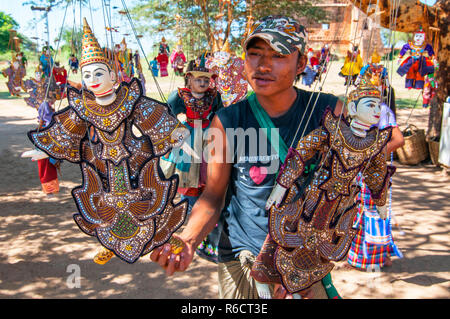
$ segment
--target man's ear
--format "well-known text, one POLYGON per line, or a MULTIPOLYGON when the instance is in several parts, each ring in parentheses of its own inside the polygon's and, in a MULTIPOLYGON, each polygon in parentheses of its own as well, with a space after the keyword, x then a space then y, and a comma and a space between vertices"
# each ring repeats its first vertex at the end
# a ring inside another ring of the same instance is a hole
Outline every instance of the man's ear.
POLYGON ((298 58, 297 67, 297 73, 295 74, 299 75, 303 72, 305 68, 307 63, 307 59, 306 55, 302 55, 298 58))
POLYGON ((352 101, 347 104, 348 114, 350 117, 354 117, 356 115, 357 111, 357 107, 356 103, 352 101))

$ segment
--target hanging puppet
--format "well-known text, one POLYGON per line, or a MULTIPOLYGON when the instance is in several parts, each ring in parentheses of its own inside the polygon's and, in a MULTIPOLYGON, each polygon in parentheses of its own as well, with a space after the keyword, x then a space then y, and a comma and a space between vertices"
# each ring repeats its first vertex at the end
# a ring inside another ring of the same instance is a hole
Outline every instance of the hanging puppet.
POLYGON ((340 76, 345 77, 345 85, 354 84, 356 79, 359 74, 361 69, 363 66, 362 57, 361 59, 360 52, 358 46, 354 46, 351 52, 349 50, 345 59, 344 64, 339 74, 340 76))
POLYGON ((214 56, 207 60, 206 65, 207 68, 217 75, 216 83, 218 90, 221 94, 223 103, 225 107, 238 102, 246 97, 248 88, 248 84, 243 75, 244 65, 244 61, 242 58, 235 56, 230 49, 228 41, 225 41, 223 48, 219 51, 215 51, 214 56))
POLYGON ((116 51, 116 55, 118 63, 119 71, 119 78, 123 81, 130 82, 133 76, 134 76, 134 72, 132 60, 131 53, 127 46, 125 38, 123 38, 121 43, 118 46, 116 51))
POLYGON ((382 102, 388 105, 391 110, 396 114, 395 93, 393 88, 389 83, 389 78, 387 70, 381 62, 381 57, 375 50, 371 57, 371 62, 365 65, 361 70, 355 82, 355 86, 359 84, 362 78, 364 78, 379 89, 382 94, 382 102))
POLYGON ((85 87, 80 91, 69 86, 67 94, 69 106, 53 115, 51 123, 43 129, 31 131, 27 134, 35 146, 54 158, 79 164, 82 172, 82 185, 73 189, 72 194, 79 210, 73 217, 80 229, 88 235, 95 236, 105 249, 96 256, 95 261, 103 265, 114 255, 131 264, 154 248, 168 241, 172 234, 183 224, 187 209, 187 203, 173 203, 178 183, 176 175, 167 179, 160 174, 159 158, 173 148, 182 145, 187 129, 175 118, 170 115, 166 106, 153 99, 143 96, 140 82, 133 78, 130 83, 123 82, 115 89, 115 74, 112 70, 110 61, 100 47, 85 18, 84 20, 83 35, 83 49, 80 64, 82 76, 85 87))
POLYGON ((423 107, 425 108, 429 107, 429 104, 431 100, 436 94, 437 89, 438 85, 437 81, 435 80, 434 73, 432 73, 425 76, 425 82, 423 90, 423 107))
POLYGON ((161 77, 165 77, 168 76, 169 53, 169 48, 167 44, 165 43, 165 39, 163 36, 161 43, 160 42, 160 47, 158 55, 156 58, 157 61, 159 66, 160 74, 161 77))
POLYGON ((269 211, 269 234, 253 266, 251 273, 258 283, 258 292, 262 297, 270 298, 267 283, 282 283, 289 293, 297 293, 329 275, 333 267, 332 261, 337 261, 345 258, 356 231, 352 226, 358 205, 354 199, 359 190, 353 182, 358 173, 362 172, 367 186, 370 190, 374 201, 379 207, 385 205, 387 188, 395 168, 386 165, 385 147, 390 138, 391 128, 380 130, 371 126, 379 122, 381 92, 369 83, 362 81, 359 87, 349 95, 348 111, 351 118, 350 123, 337 117, 328 109, 322 120, 322 126, 300 139, 295 150, 291 147, 279 173, 276 184, 265 206, 269 211), (298 180, 308 163, 318 163, 311 183, 298 180))
POLYGON ((186 58, 182 49, 181 40, 178 43, 176 48, 172 53, 170 57, 170 62, 174 71, 177 76, 183 76, 184 74, 184 67, 186 62, 187 62, 186 58))
MULTIPOLYGON (((23 153, 21 157, 31 157, 32 161, 37 161, 38 167, 38 173, 43 192, 49 197, 59 192, 58 172, 61 161, 50 157, 45 153, 39 150, 32 150, 23 153)), ((39 121, 38 131, 43 129, 50 124, 54 113, 53 105, 55 100, 51 98, 47 98, 38 106, 38 123, 39 121)))
POLYGON ((46 77, 42 69, 41 65, 38 65, 35 71, 35 77, 25 80, 24 83, 25 90, 29 93, 29 97, 24 99, 27 104, 38 110, 44 100, 46 95, 49 100, 59 100, 61 97, 60 91, 53 77, 46 77), (50 80, 50 86, 48 84, 50 80))
MULTIPOLYGON (((187 88, 180 88, 169 97, 168 102, 174 113, 190 131, 190 148, 196 155, 191 156, 178 149, 173 150, 167 157, 162 157, 161 166, 166 176, 170 176, 177 172, 179 179, 179 184, 178 193, 181 194, 181 199, 187 199, 189 203, 189 212, 202 192, 206 184, 206 171, 207 163, 203 157, 202 159, 203 149, 206 145, 204 138, 213 116, 223 106, 220 93, 218 93, 216 88, 211 88, 210 83, 211 79, 215 78, 215 74, 206 68, 204 58, 202 58, 202 62, 191 70, 188 70, 186 74, 187 80, 187 88)), ((216 261, 217 257, 217 248, 219 237, 219 230, 216 228, 205 240, 199 248, 198 253, 202 256, 216 261)))
POLYGON ((146 82, 144 74, 142 68, 140 55, 138 50, 136 50, 134 56, 134 60, 135 72, 137 75, 137 76, 141 82, 141 84, 143 91, 143 95, 147 94, 146 93, 146 82))
POLYGON ((319 70, 319 60, 314 56, 314 52, 310 47, 307 52, 307 64, 304 70, 302 77, 302 84, 307 85, 305 86, 311 87, 311 86, 315 80, 317 73, 319 70))
POLYGON ((25 69, 17 59, 15 55, 13 55, 12 60, 9 67, 3 70, 2 71, 3 76, 9 78, 6 84, 9 92, 11 96, 20 96, 21 90, 27 91, 24 86, 23 79, 25 75, 25 69))
POLYGON ((51 69, 54 62, 52 57, 51 56, 50 48, 48 46, 44 46, 39 60, 40 62, 41 67, 46 77, 49 77, 50 75, 51 69))
POLYGON ((166 41, 165 37, 163 36, 160 43, 159 52, 168 56, 169 58, 170 54, 170 48, 166 41))
POLYGON ((435 53, 432 46, 425 42, 426 38, 425 32, 421 28, 413 34, 413 39, 403 46, 399 54, 398 64, 406 53, 410 54, 401 64, 396 72, 402 77, 406 75, 405 80, 405 88, 423 89, 424 85, 424 77, 428 74, 434 73, 434 67, 433 58, 435 53))

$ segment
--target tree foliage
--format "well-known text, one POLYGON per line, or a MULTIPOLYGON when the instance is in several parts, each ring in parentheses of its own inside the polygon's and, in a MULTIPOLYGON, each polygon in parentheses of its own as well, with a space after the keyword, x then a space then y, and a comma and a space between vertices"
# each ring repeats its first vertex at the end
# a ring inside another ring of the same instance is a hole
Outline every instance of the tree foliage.
POLYGON ((198 52, 207 49, 220 49, 227 40, 231 48, 235 49, 240 46, 240 42, 254 20, 270 14, 277 14, 308 18, 315 21, 326 21, 327 17, 325 11, 313 5, 311 1, 304 0, 290 1, 254 0, 183 0, 179 1, 161 0, 140 0, 130 11, 141 32, 152 33, 159 33, 160 37, 169 35, 182 39, 185 46, 198 52))
MULTIPOLYGON (((10 30, 16 30, 19 25, 11 16, 1 11, 0 12, 0 53, 6 52, 12 48, 9 47, 10 41, 10 30)), ((15 36, 19 38, 22 46, 30 46, 30 41, 26 37, 19 33, 15 33, 15 36)))

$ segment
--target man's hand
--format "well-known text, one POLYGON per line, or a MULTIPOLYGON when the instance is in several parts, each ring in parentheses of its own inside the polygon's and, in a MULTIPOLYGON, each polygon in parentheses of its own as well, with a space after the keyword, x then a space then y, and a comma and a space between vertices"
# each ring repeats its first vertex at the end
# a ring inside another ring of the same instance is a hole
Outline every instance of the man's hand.
POLYGON ((176 254, 173 251, 174 247, 169 243, 167 243, 153 250, 150 255, 150 259, 154 262, 158 263, 161 267, 165 269, 167 276, 171 276, 176 272, 182 272, 186 270, 192 261, 194 253, 194 248, 175 235, 172 236, 182 241, 184 244, 183 250, 180 253, 176 254))
POLYGON ((269 210, 274 203, 278 208, 283 198, 287 190, 288 189, 278 184, 276 184, 276 185, 273 189, 266 203, 266 210, 269 210))
POLYGON ((313 299, 314 297, 314 293, 312 289, 313 288, 308 288, 301 291, 293 295, 294 294, 289 294, 285 288, 280 284, 275 284, 274 289, 274 294, 273 299, 298 299, 300 298, 295 298, 294 295, 300 296, 302 300, 303 299, 313 299))

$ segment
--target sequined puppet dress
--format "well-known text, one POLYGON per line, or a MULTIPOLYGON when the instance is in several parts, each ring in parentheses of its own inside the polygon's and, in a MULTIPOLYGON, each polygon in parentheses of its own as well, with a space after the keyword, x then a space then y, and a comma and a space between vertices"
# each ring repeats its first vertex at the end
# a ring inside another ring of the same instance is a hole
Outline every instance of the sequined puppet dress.
MULTIPOLYGON (((99 104, 97 95, 85 89, 79 91, 69 86, 67 94, 69 106, 53 115, 52 122, 42 130, 30 131, 28 135, 33 144, 53 158, 80 164, 82 176, 82 185, 73 189, 72 194, 79 211, 73 216, 80 229, 89 235, 95 236, 104 247, 128 263, 133 263, 140 257, 166 242, 184 221, 187 209, 187 203, 174 203, 178 181, 176 176, 165 179, 159 167, 159 158, 175 147, 180 147, 184 136, 181 123, 169 114, 167 106, 142 95, 142 89, 139 81, 133 77, 130 83, 123 82, 115 92, 115 98, 108 104, 99 104)), ((95 68, 106 67, 108 62, 85 20, 81 66, 84 75, 88 66, 95 68)))
POLYGON ((346 121, 336 117, 329 109, 325 114, 320 127, 301 139, 295 149, 291 148, 277 178, 277 184, 287 190, 282 204, 270 206, 269 217, 269 234, 253 266, 251 274, 259 283, 281 283, 292 294, 307 288, 329 274, 333 267, 332 261, 338 261, 345 257, 356 231, 352 226, 357 209, 354 198, 359 189, 354 182, 358 172, 362 173, 377 205, 384 206, 386 198, 386 192, 390 176, 394 173, 394 168, 387 166, 383 150, 390 137, 391 129, 379 130, 375 128, 368 131, 366 136, 362 138, 355 135, 346 121), (319 160, 313 181, 303 189, 296 182, 305 169, 305 164, 319 154, 319 160))
POLYGON ((11 65, 7 68, 1 71, 4 77, 9 78, 6 84, 9 92, 11 96, 20 96, 21 89, 25 90, 23 79, 25 75, 25 68, 18 62, 14 56, 11 65))
POLYGON ((238 57, 232 55, 227 42, 226 42, 222 51, 215 52, 213 57, 206 61, 206 67, 208 68, 217 75, 216 86, 222 97, 223 105, 226 107, 232 104, 234 104, 242 100, 246 97, 248 89, 248 84, 243 76, 244 64, 244 60, 238 57))

